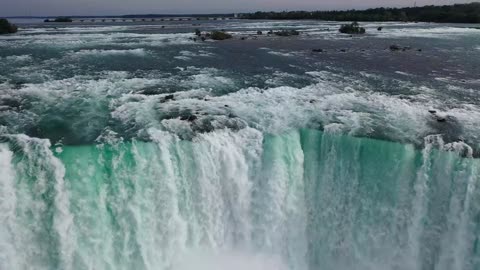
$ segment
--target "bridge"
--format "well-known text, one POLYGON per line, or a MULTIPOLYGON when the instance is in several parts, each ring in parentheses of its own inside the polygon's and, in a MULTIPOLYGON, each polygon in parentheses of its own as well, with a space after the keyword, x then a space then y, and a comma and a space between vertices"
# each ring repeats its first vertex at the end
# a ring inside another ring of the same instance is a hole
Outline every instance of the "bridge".
POLYGON ((128 23, 149 22, 153 22, 176 21, 209 21, 224 20, 228 20, 235 19, 235 17, 160 17, 156 18, 72 18, 72 23, 95 23, 100 22, 119 23, 130 22, 128 23))

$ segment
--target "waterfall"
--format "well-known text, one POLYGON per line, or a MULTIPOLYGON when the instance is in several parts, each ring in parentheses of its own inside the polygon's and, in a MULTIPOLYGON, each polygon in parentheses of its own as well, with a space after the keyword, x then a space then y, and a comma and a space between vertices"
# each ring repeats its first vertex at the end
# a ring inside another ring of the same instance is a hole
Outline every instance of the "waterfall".
POLYGON ((166 269, 170 270, 205 269, 279 269, 305 270, 310 269, 341 270, 474 270, 480 268, 480 194, 479 189, 480 161, 464 155, 466 145, 446 145, 438 134, 425 138, 425 147, 420 151, 412 145, 334 134, 308 129, 294 130, 281 134, 266 134, 250 127, 238 131, 219 130, 195 136, 191 141, 183 140, 168 132, 152 129, 148 131, 151 141, 113 141, 109 144, 52 147, 48 141, 20 135, 10 136, 0 144, 0 269, 166 269))

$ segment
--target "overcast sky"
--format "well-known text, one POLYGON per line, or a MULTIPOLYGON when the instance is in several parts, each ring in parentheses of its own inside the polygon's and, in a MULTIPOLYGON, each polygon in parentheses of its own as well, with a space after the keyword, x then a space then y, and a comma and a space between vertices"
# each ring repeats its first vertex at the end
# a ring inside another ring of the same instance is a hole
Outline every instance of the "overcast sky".
MULTIPOLYGON (((323 10, 380 7, 380 6, 389 7, 413 6, 416 0, 1 0, 0 9, 0 16, 47 16, 70 15, 111 15, 155 13, 159 14, 196 13, 247 12, 260 10, 265 11, 276 10, 323 10)), ((434 4, 437 5, 471 2, 473 0, 417 0, 417 6, 434 4)))

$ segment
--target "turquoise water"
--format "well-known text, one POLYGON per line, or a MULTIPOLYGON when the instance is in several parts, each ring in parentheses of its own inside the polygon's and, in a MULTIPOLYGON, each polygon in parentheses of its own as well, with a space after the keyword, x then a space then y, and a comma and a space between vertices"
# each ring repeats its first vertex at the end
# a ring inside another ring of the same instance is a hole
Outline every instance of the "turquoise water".
POLYGON ((199 22, 101 23, 44 24, 37 22, 19 22, 19 34, 0 36, 0 270, 90 270, 208 270, 480 270, 480 105, 478 69, 480 65, 480 31, 460 25, 391 22, 365 24, 367 35, 353 38, 338 33, 338 22, 304 21, 252 21, 228 20, 199 22), (235 35, 233 40, 221 42, 194 42, 194 27, 206 31, 223 28, 235 35), (302 33, 297 37, 256 36, 257 31, 286 29, 297 29, 302 33), (395 53, 388 49, 392 43, 413 49, 395 53))
POLYGON ((44 141, 22 137, 12 139, 19 150, 14 153, 8 145, 2 143, 0 154, 3 176, 1 190, 2 228, 0 238, 3 248, 1 266, 6 269, 25 269, 33 266, 37 269, 225 269, 238 265, 239 269, 476 269, 480 266, 479 234, 480 196, 478 189, 480 166, 479 160, 460 158, 457 153, 437 151, 442 139, 434 136, 423 151, 417 150, 411 145, 334 135, 307 129, 289 132, 282 135, 263 135, 255 130, 247 129, 239 132, 219 131, 200 136, 192 141, 183 141, 166 133, 157 133, 153 142, 122 142, 112 145, 65 146, 57 152, 44 141))

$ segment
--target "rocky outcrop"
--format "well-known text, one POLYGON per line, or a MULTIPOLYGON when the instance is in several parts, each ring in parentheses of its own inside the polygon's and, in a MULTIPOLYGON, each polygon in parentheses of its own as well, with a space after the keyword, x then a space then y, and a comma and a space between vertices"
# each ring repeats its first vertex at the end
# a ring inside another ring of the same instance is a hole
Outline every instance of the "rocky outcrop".
POLYGON ((297 30, 282 30, 280 31, 274 32, 275 35, 280 36, 286 37, 287 36, 296 36, 300 34, 297 30))
POLYGON ((9 34, 16 33, 18 29, 16 25, 12 24, 6 19, 0 19, 0 34, 9 34))
POLYGON ((407 46, 403 46, 395 45, 396 44, 389 46, 390 51, 407 51, 412 49, 411 47, 407 46))
POLYGON ((340 33, 349 34, 362 34, 366 33, 365 28, 359 26, 358 22, 354 22, 350 24, 345 24, 340 27, 339 31, 340 33))
POLYGON ((231 39, 232 37, 233 36, 225 32, 221 31, 214 31, 210 34, 210 38, 214 40, 222 40, 231 39))

